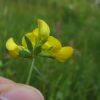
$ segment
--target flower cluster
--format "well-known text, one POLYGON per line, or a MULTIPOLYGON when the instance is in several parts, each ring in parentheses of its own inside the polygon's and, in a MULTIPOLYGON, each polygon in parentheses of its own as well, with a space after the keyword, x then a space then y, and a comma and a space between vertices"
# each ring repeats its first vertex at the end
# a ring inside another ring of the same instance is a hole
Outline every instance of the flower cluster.
POLYGON ((38 19, 38 27, 31 32, 27 33, 22 37, 22 41, 21 45, 16 44, 13 38, 12 37, 8 39, 6 43, 6 47, 9 52, 9 53, 12 57, 17 58, 21 56, 22 57, 29 58, 33 57, 32 58, 37 56, 37 55, 49 57, 54 58, 61 62, 63 62, 67 60, 68 58, 72 56, 74 49, 70 46, 62 46, 62 45, 59 40, 54 37, 50 35, 50 29, 47 23, 44 21, 40 19, 38 19))

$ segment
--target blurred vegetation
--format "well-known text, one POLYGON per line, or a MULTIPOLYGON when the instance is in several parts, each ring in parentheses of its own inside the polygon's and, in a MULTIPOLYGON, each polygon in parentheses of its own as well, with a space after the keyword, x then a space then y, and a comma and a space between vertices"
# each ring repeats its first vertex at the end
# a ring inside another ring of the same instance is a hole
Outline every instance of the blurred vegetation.
POLYGON ((6 50, 5 46, 6 40, 10 37, 14 37, 19 44, 21 40, 21 38, 25 33, 34 30, 32 29, 36 27, 36 20, 39 18, 44 19, 50 26, 51 30, 51 34, 59 38, 64 45, 71 45, 75 48, 75 52, 73 57, 68 61, 64 63, 59 63, 50 59, 41 58, 37 58, 36 65, 39 70, 43 75, 44 76, 40 76, 36 71, 33 71, 31 82, 31 85, 41 90, 44 95, 46 100, 100 100, 100 45, 100 7, 99 2, 95 2, 98 0, 0 0, 0 75, 6 77, 7 77, 17 82, 25 83, 28 73, 31 62, 26 59, 24 60, 20 58, 21 59, 14 59, 10 58, 7 51, 6 50))

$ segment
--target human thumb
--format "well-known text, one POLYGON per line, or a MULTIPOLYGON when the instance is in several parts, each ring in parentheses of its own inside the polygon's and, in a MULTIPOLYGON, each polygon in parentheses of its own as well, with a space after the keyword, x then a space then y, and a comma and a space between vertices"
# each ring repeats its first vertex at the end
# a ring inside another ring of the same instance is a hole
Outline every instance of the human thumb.
POLYGON ((44 98, 40 92, 40 91, 32 87, 27 85, 19 84, 12 82, 9 81, 6 85, 6 83, 1 83, 0 86, 0 100, 44 100, 44 98))

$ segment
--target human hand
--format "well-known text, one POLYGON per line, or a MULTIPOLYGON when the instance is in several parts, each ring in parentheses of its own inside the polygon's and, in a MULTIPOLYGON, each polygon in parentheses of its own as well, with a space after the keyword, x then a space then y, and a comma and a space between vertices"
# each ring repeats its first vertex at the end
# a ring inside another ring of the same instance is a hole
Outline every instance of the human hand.
POLYGON ((22 84, 16 83, 12 81, 2 77, 0 77, 0 100, 44 100, 44 98, 42 94, 41 95, 40 91, 30 86, 22 84))

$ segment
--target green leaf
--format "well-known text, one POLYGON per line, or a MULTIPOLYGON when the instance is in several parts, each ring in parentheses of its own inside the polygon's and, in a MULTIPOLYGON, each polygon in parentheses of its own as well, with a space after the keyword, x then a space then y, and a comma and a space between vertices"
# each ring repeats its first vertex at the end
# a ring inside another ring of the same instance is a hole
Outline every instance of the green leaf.
POLYGON ((21 50, 19 54, 19 56, 23 58, 27 58, 31 57, 31 53, 27 51, 23 50, 21 50))
POLYGON ((32 53, 33 53, 33 48, 32 44, 30 40, 27 36, 25 36, 25 40, 29 51, 32 53))
POLYGON ((41 46, 37 46, 34 51, 34 55, 36 56, 37 55, 41 52, 41 46))

